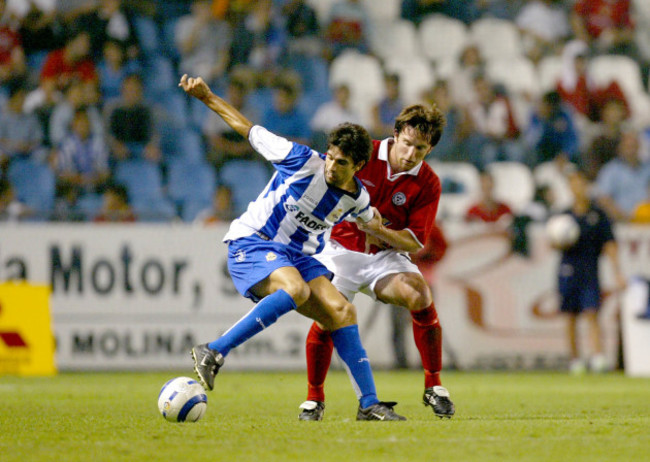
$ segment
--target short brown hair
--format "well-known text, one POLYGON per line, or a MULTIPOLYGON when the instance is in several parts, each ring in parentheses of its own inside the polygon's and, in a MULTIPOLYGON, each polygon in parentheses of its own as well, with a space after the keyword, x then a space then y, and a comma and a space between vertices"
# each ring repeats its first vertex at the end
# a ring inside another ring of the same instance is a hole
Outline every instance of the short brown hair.
POLYGON ((395 133, 399 135, 406 126, 412 127, 424 137, 433 148, 438 143, 441 137, 446 121, 444 114, 443 114, 434 103, 430 107, 420 104, 415 104, 404 108, 400 113, 395 120, 395 133))
POLYGON ((354 164, 359 165, 362 161, 364 164, 369 161, 372 150, 372 141, 370 136, 366 129, 358 124, 348 123, 343 123, 334 128, 328 137, 327 146, 335 146, 339 148, 343 154, 352 158, 354 164))

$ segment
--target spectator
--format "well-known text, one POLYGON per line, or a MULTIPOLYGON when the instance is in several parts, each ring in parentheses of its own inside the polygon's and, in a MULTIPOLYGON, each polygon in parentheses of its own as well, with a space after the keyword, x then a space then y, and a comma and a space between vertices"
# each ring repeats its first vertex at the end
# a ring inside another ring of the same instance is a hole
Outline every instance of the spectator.
MULTIPOLYGON (((238 134, 215 113, 211 112, 206 116, 203 131, 209 143, 208 159, 216 168, 218 172, 229 160, 242 160, 253 163, 261 163, 256 153, 251 147, 247 139, 238 134)), ((254 109, 247 104, 247 98, 249 91, 248 83, 244 79, 232 76, 226 90, 225 98, 239 111, 244 114, 252 120, 259 119, 254 109)))
POLYGON ((224 20, 215 19, 211 11, 211 2, 207 0, 194 0, 191 6, 191 14, 181 17, 178 21, 175 28, 175 36, 176 46, 180 54, 179 73, 199 73, 208 81, 213 82, 223 77, 230 58, 229 54, 232 41, 232 31, 230 25, 224 20))
POLYGON ((4 85, 12 78, 23 76, 27 71, 24 51, 22 47, 22 42, 18 27, 17 21, 6 12, 6 0, 0 0, 0 86, 4 85))
POLYGON ((65 42, 64 28, 58 18, 54 9, 45 11, 42 9, 43 5, 30 1, 26 6, 26 10, 14 13, 20 20, 20 26, 19 33, 21 37, 23 48, 30 68, 28 72, 36 74, 29 76, 38 79, 38 74, 48 52, 52 51, 64 46, 65 42))
POLYGON ((475 78, 474 85, 476 98, 468 107, 468 121, 472 126, 468 149, 474 154, 473 162, 481 168, 492 162, 502 160, 524 162, 525 153, 518 141, 519 129, 516 123, 510 102, 504 91, 499 91, 484 75, 480 74, 475 78))
POLYGON ((117 222, 136 222, 137 218, 130 205, 127 189, 124 185, 116 183, 109 183, 105 188, 103 195, 103 203, 99 214, 94 218, 94 222, 98 223, 117 222))
POLYGON ((629 0, 576 0, 571 13, 571 25, 576 38, 583 41, 592 49, 600 53, 627 54, 639 58, 634 41, 634 26, 631 16, 629 0))
POLYGON ((334 90, 334 99, 319 106, 310 122, 310 127, 313 133, 312 137, 314 141, 313 147, 324 153, 327 149, 327 134, 339 124, 346 122, 361 124, 361 119, 359 115, 350 105, 350 91, 348 86, 344 84, 340 84, 334 90))
POLYGON ((10 222, 14 223, 20 221, 32 214, 32 211, 24 204, 19 201, 16 197, 11 183, 5 177, 0 177, 0 222, 10 222))
POLYGON ((268 81, 277 73, 279 62, 286 45, 286 33, 279 23, 278 18, 274 15, 272 0, 259 0, 250 4, 247 15, 235 26, 232 45, 230 51, 230 68, 239 65, 249 66, 261 74, 264 80, 268 81))
POLYGON ((528 127, 525 134, 526 141, 534 156, 531 163, 535 165, 552 160, 559 156, 564 157, 566 161, 577 162, 579 142, 578 134, 574 127, 572 115, 562 107, 561 97, 558 92, 553 91, 545 94, 539 103, 537 111, 533 113, 528 127))
POLYGON ((37 117, 33 114, 24 113, 23 108, 26 96, 25 82, 21 79, 10 81, 9 88, 9 98, 5 107, 0 110, 0 165, 2 172, 6 169, 11 160, 17 157, 27 157, 32 155, 41 145, 43 134, 37 117))
POLYGON ((646 198, 639 202, 636 206, 631 218, 631 222, 636 223, 650 224, 650 178, 646 185, 646 198))
POLYGON ((627 119, 627 111, 623 102, 617 99, 610 99, 604 103, 601 113, 601 121, 595 126, 596 135, 587 150, 583 153, 582 160, 587 177, 591 181, 595 180, 602 166, 616 157, 617 147, 620 141, 623 125, 627 119))
POLYGON ((220 184, 216 189, 214 194, 212 206, 209 208, 199 212, 194 221, 194 223, 205 225, 212 225, 222 223, 230 223, 235 217, 232 201, 232 192, 230 188, 220 184))
POLYGON ((109 145, 113 156, 117 161, 131 158, 143 158, 155 162, 161 161, 161 153, 158 143, 158 138, 154 128, 152 107, 144 100, 142 78, 136 74, 131 74, 125 78, 122 84, 121 97, 115 106, 109 113, 108 121, 109 137, 109 145))
POLYGON ((126 76, 140 71, 140 67, 136 61, 127 59, 121 43, 115 40, 110 39, 105 42, 102 57, 97 66, 99 78, 99 86, 101 98, 104 102, 109 102, 119 97, 122 83, 126 76))
POLYGON ((476 96, 474 86, 474 81, 478 75, 484 74, 485 66, 484 60, 478 47, 474 44, 470 44, 465 47, 460 55, 458 68, 454 71, 453 78, 449 80, 449 85, 453 101, 462 107, 466 106, 475 100, 476 96))
POLYGON ((41 80, 46 81, 53 81, 56 88, 61 90, 68 86, 72 80, 78 79, 84 82, 97 81, 97 75, 94 63, 90 57, 91 45, 89 33, 82 31, 74 34, 67 41, 64 47, 53 51, 48 54, 41 72, 41 80))
POLYGON ((283 14, 286 18, 286 28, 288 35, 288 50, 291 55, 297 55, 316 56, 322 52, 323 45, 320 35, 320 27, 315 10, 303 0, 287 0, 282 9, 283 14))
MULTIPOLYGON (((561 76, 557 85, 557 89, 563 100, 570 105, 584 118, 591 122, 601 120, 601 111, 605 101, 612 99, 618 99, 624 104, 629 115, 627 100, 618 84, 615 80, 605 87, 600 87, 595 84, 587 73, 588 65, 587 55, 588 51, 586 44, 580 41, 571 41, 565 45, 562 56, 562 67, 561 76)), ((581 125, 585 125, 585 121, 581 125)))
POLYGON ((339 0, 332 4, 329 15, 327 29, 325 33, 327 42, 329 46, 328 55, 331 60, 340 54, 345 48, 352 48, 356 49, 362 53, 367 53, 370 48, 370 39, 373 27, 370 15, 361 0, 339 0))
POLYGON ((427 15, 439 13, 460 20, 467 24, 471 23, 475 19, 471 4, 474 1, 440 0, 402 0, 401 11, 401 17, 411 21, 418 26, 427 15))
POLYGON ((298 143, 304 144, 308 143, 311 138, 312 133, 309 127, 309 121, 305 114, 298 106, 298 101, 299 91, 295 82, 292 82, 285 78, 280 78, 275 84, 273 94, 273 104, 262 114, 261 125, 270 131, 298 143))
POLYGON ((121 0, 99 0, 92 9, 76 18, 75 25, 78 29, 88 32, 90 39, 90 53, 94 60, 99 60, 102 55, 105 43, 109 40, 116 41, 122 45, 129 59, 136 59, 139 55, 139 44, 130 9, 125 8, 121 0))
POLYGON ((480 188, 481 196, 478 202, 471 206, 467 211, 465 217, 466 221, 479 221, 487 223, 491 223, 502 222, 513 216, 513 213, 509 206, 504 203, 499 201, 495 198, 493 193, 494 187, 494 181, 492 175, 486 170, 480 172, 480 188))
POLYGON ((465 135, 464 131, 466 125, 463 111, 458 108, 451 98, 447 81, 443 80, 439 80, 430 91, 423 95, 423 99, 427 104, 436 105, 445 116, 446 124, 441 136, 440 140, 430 155, 440 160, 453 161, 461 160, 465 135))
POLYGON ((91 119, 88 109, 82 107, 75 110, 72 121, 70 133, 65 136, 57 153, 55 164, 55 170, 57 174, 57 188, 68 191, 67 197, 71 197, 74 192, 77 197, 87 193, 94 193, 108 180, 109 176, 107 148, 101 133, 93 133, 91 119))
POLYGON ((523 43, 528 57, 534 62, 538 62, 542 57, 557 54, 558 48, 570 34, 569 16, 562 0, 528 0, 516 16, 515 21, 523 37, 523 43))
POLYGON ((404 106, 400 93, 400 80, 398 74, 384 74, 384 80, 385 92, 384 96, 372 109, 372 127, 371 134, 376 139, 383 139, 393 135, 394 127, 394 121, 401 111, 404 106))
POLYGON ((71 126, 76 110, 82 108, 86 108, 86 113, 90 120, 93 133, 103 138, 104 128, 102 116, 98 109, 91 104, 87 97, 87 91, 84 87, 86 84, 76 80, 71 82, 65 90, 65 98, 56 104, 51 115, 49 125, 49 138, 50 142, 53 147, 58 147, 64 139, 70 132, 71 126))
POLYGON ((646 189, 650 176, 650 160, 642 163, 639 157, 640 148, 639 135, 635 130, 627 130, 622 133, 617 150, 617 156, 602 167, 596 179, 596 195, 599 204, 611 218, 617 221, 629 221, 637 205, 646 199, 646 189))

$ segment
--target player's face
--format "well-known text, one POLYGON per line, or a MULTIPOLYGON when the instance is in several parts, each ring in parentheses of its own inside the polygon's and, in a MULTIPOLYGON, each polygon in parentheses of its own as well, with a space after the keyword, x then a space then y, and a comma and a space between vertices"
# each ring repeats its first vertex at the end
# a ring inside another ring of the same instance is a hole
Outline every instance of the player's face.
POLYGON ((363 165, 355 165, 351 157, 346 155, 336 146, 330 146, 326 155, 325 164, 325 177, 327 184, 342 189, 352 191, 357 190, 353 178, 356 173, 363 165))
POLYGON ((395 141, 389 153, 389 160, 392 172, 397 173, 407 171, 419 164, 430 151, 432 147, 419 132, 410 126, 405 126, 401 132, 395 135, 395 141))

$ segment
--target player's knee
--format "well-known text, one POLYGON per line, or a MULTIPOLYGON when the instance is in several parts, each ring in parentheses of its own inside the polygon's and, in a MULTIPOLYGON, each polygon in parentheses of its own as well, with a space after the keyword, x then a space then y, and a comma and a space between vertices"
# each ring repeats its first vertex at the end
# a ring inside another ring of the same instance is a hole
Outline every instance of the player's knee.
POLYGON ((285 285, 284 289, 293 299, 297 307, 304 304, 309 299, 311 291, 309 286, 306 282, 302 281, 292 281, 285 285))
POLYGON ((346 301, 332 307, 332 323, 331 330, 352 325, 357 323, 356 309, 353 304, 346 301))
POLYGON ((410 311, 419 311, 426 308, 432 304, 432 298, 430 290, 425 281, 420 277, 413 277, 402 274, 400 277, 400 292, 402 296, 403 306, 410 311))

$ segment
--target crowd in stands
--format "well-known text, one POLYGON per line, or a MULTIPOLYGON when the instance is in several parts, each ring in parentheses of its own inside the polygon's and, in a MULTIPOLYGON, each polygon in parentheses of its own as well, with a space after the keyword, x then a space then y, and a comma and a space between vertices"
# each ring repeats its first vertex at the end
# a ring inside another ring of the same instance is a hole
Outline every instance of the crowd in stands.
POLYGON ((536 201, 555 211, 571 203, 563 172, 577 165, 594 183, 593 195, 615 220, 649 222, 650 182, 650 98, 648 94, 650 6, 642 0, 7 0, 0 0, 0 219, 15 221, 145 221, 226 222, 244 211, 273 173, 244 139, 198 102, 190 99, 176 86, 182 73, 201 77, 251 120, 287 138, 325 151, 326 133, 343 120, 364 124, 375 138, 392 136, 392 121, 405 104, 436 103, 447 115, 447 127, 439 144, 428 159, 443 180, 442 218, 498 220, 504 214, 522 214, 536 201))

